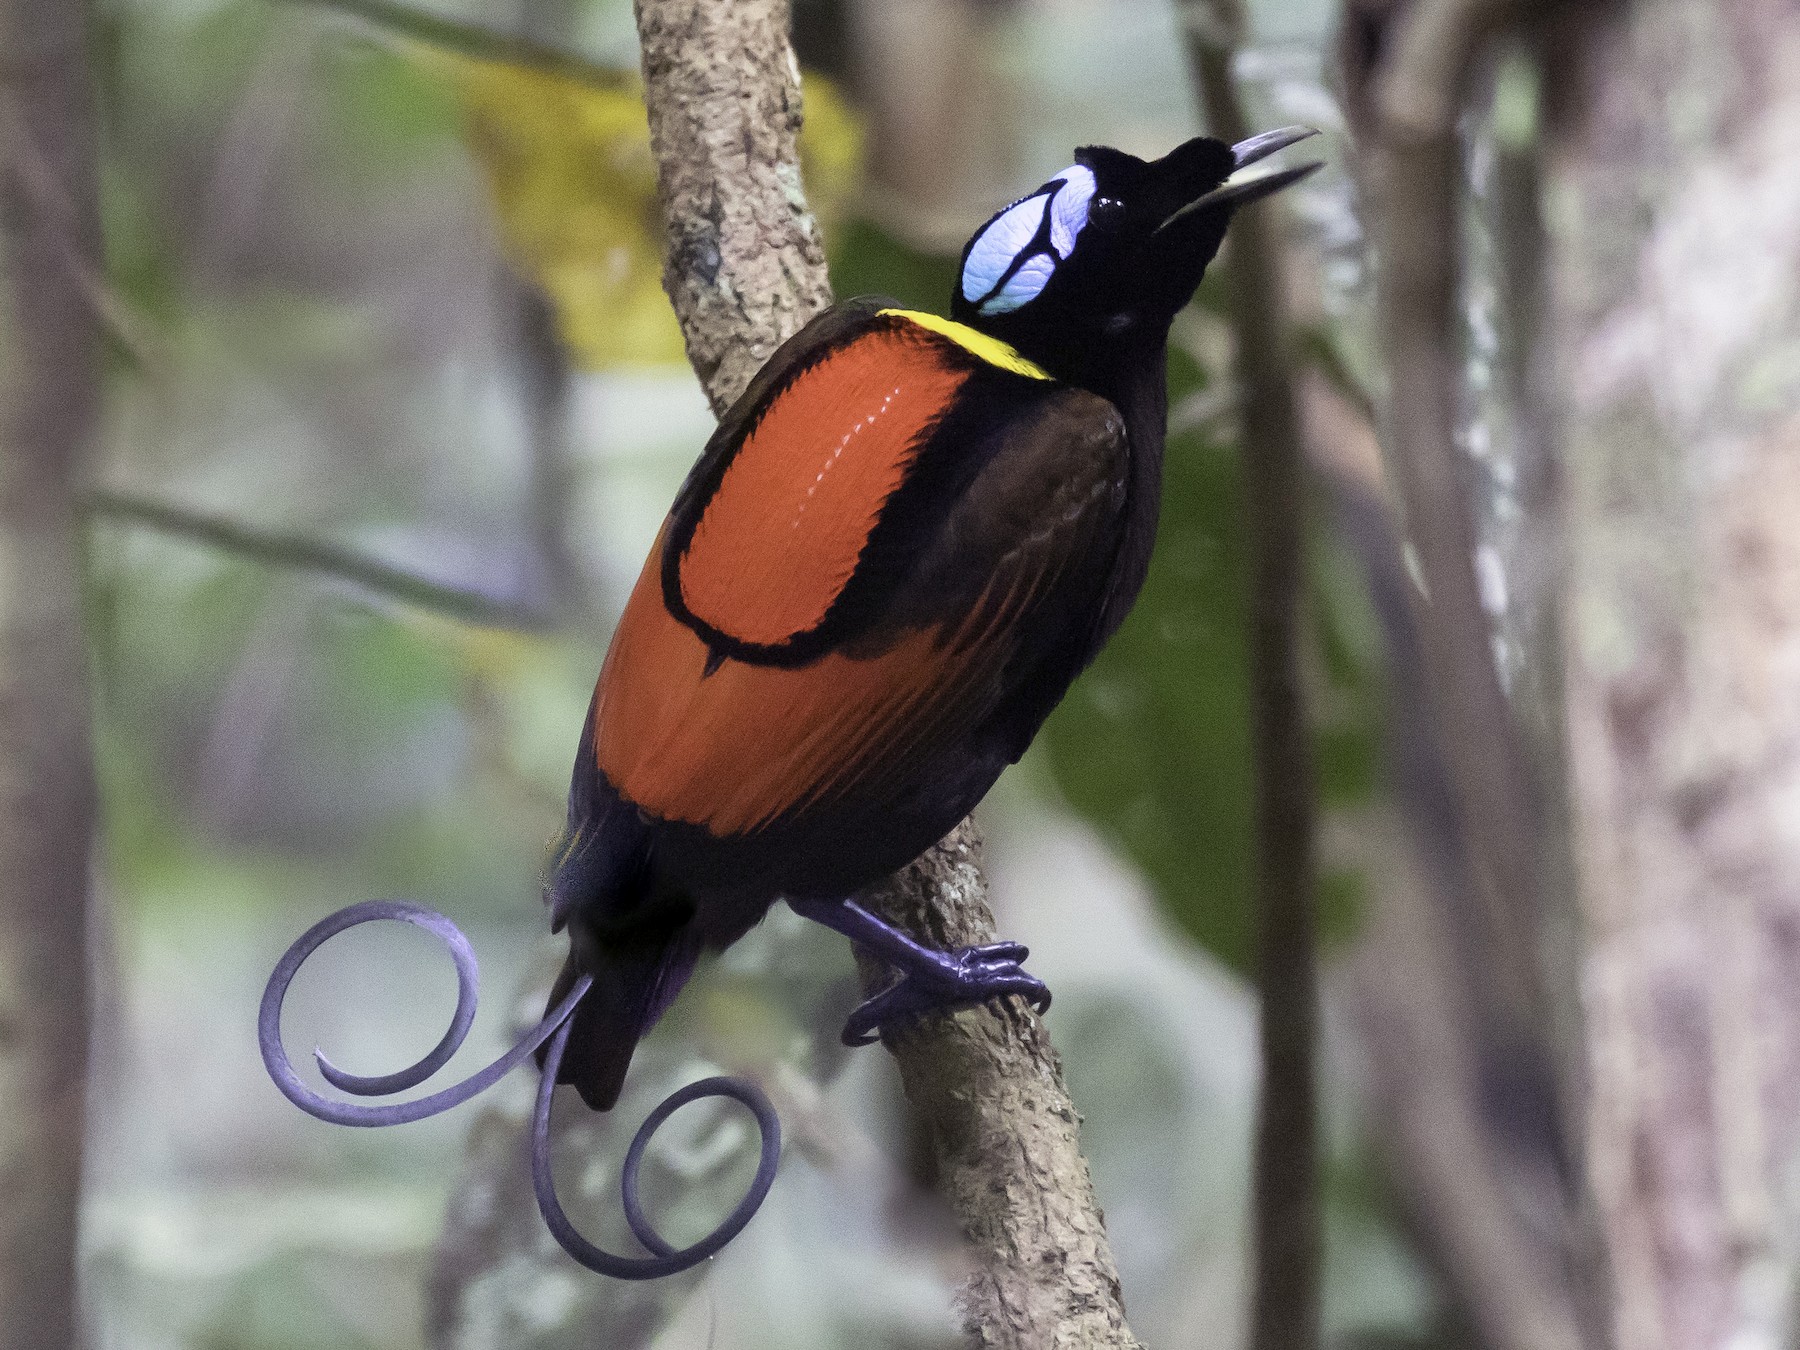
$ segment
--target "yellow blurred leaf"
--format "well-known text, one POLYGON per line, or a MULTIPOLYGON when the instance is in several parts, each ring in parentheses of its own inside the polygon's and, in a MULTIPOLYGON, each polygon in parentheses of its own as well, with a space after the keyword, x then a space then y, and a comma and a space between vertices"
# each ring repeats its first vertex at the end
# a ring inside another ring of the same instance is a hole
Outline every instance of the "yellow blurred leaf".
MULTIPOLYGON (((661 286, 661 226, 655 198, 655 170, 638 76, 621 72, 614 88, 531 67, 417 46, 416 59, 447 77, 466 113, 469 145, 488 179, 509 260, 544 289, 556 309, 561 335, 578 365, 590 368, 678 363, 686 358, 680 330, 661 286)), ((810 201, 829 235, 857 188, 862 154, 861 125, 831 81, 819 75, 804 77, 805 120, 800 147, 810 201)))
POLYGON ((804 119, 799 146, 808 197, 829 242, 854 203, 860 188, 863 167, 864 139, 862 122, 833 80, 817 73, 802 73, 804 119))

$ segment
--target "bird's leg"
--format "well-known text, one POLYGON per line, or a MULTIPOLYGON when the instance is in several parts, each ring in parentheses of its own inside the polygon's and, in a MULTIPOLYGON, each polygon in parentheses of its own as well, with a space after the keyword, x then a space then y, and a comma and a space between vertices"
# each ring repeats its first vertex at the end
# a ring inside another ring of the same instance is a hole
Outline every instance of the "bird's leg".
POLYGON ((977 1004, 993 998, 1017 993, 1043 1012, 1052 998, 1046 985, 1021 969, 1029 951, 1021 944, 1006 941, 944 952, 928 948, 851 900, 788 900, 789 906, 797 913, 838 932, 883 958, 901 972, 900 980, 854 1009, 841 1035, 845 1045, 871 1044, 887 1024, 927 1012, 977 1004))

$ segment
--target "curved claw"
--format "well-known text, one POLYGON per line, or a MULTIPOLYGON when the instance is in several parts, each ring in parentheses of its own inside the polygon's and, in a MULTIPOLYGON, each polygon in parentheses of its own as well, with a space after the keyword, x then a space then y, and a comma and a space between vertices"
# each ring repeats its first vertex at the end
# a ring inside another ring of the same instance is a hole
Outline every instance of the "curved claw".
POLYGON ((964 948, 955 954, 966 967, 987 962, 1019 964, 1029 957, 1029 949, 1023 943, 1002 940, 994 943, 964 948))
POLYGON ((621 1176, 622 1199, 628 1224, 638 1241, 655 1254, 649 1257, 627 1257, 603 1251, 581 1235, 566 1215, 555 1192, 550 1153, 550 1121, 556 1079, 573 1023, 558 1027, 546 1053, 532 1125, 532 1176, 540 1212, 556 1240, 578 1263, 598 1273, 623 1280, 655 1279, 685 1271, 714 1255, 741 1232, 760 1207, 775 1179, 781 1148, 780 1122, 768 1098, 748 1081, 719 1077, 697 1081, 665 1098, 640 1126, 627 1152, 621 1176), (746 1106, 756 1118, 761 1144, 757 1173, 733 1212, 707 1235, 685 1249, 675 1250, 655 1229, 641 1207, 637 1175, 651 1136, 671 1114, 686 1103, 712 1096, 728 1097, 746 1106))
POLYGON ((952 954, 956 962, 955 973, 944 972, 927 979, 912 971, 853 1010, 840 1037, 847 1047, 873 1044, 887 1025, 934 1011, 947 1011, 1010 995, 1022 996, 1040 1015, 1049 1008, 1052 996, 1047 986, 1019 966, 1027 951, 1019 944, 1005 942, 964 949, 952 954))

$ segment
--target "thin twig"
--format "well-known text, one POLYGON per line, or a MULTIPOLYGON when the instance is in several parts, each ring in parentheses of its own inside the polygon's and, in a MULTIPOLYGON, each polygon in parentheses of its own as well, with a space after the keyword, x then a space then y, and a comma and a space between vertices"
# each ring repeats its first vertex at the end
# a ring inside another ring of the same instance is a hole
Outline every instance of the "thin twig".
POLYGON ((622 89, 632 80, 629 72, 600 64, 560 47, 474 23, 452 19, 391 0, 275 0, 281 4, 336 13, 362 21, 386 33, 415 40, 469 57, 521 66, 603 89, 622 89))
MULTIPOLYGON (((777 344, 830 301, 822 248, 801 189, 797 150, 800 115, 798 73, 789 44, 786 0, 637 0, 647 100, 668 242, 665 281, 686 335, 690 357, 716 410, 729 406, 777 344)), ((1077 1116, 1063 1086, 1059 1064, 1035 1012, 1008 1005, 931 1018, 889 1041, 908 1093, 930 1132, 948 1197, 976 1251, 980 1267, 961 1297, 967 1330, 979 1346, 1043 1350, 1056 1346, 1137 1350, 1125 1320, 1117 1275, 1077 1138, 1077 1116)), ((926 940, 947 946, 994 940, 972 825, 967 824, 869 897, 870 903, 926 940)))
POLYGON ((1496 126, 1494 172, 1490 195, 1499 297, 1497 383, 1514 422, 1512 461, 1519 536, 1511 545, 1507 571, 1508 606, 1502 628, 1521 657, 1514 665, 1509 697, 1538 793, 1538 921, 1546 997, 1540 1036, 1551 1058, 1562 1136, 1571 1152, 1586 1135, 1584 1047, 1580 1013, 1580 921, 1575 881, 1565 688, 1567 675, 1561 624, 1561 582, 1568 569, 1561 472, 1557 454, 1547 306, 1549 242, 1543 199, 1544 142, 1541 126, 1549 107, 1541 53, 1553 39, 1541 31, 1520 42, 1514 59, 1532 71, 1531 125, 1496 126))
MULTIPOLYGON (((1300 612, 1303 598, 1305 501, 1304 445, 1296 403, 1274 203, 1264 202, 1238 213, 1226 259, 1226 291, 1235 337, 1235 379, 1241 390, 1241 447, 1251 554, 1251 698, 1256 780, 1258 947, 1262 1081, 1254 1173, 1254 1287, 1251 1350, 1315 1350, 1319 1343, 1322 1230, 1318 1184, 1316 1081, 1317 1020, 1314 829, 1315 801, 1309 735, 1301 693, 1300 612)), ((1244 22, 1236 0, 1198 0, 1185 6, 1187 47, 1210 133, 1232 143, 1245 139, 1250 131, 1231 67, 1244 22)))
POLYGON ((75 223, 80 216, 67 187, 58 178, 11 98, 0 90, 0 154, 10 149, 9 160, 14 164, 34 210, 43 216, 61 261, 96 319, 125 355, 143 372, 157 379, 166 379, 169 364, 159 339, 152 333, 150 324, 112 284, 98 259, 80 246, 75 223))
POLYGON ((406 570, 312 536, 257 528, 199 511, 111 490, 93 489, 81 499, 89 516, 149 527, 272 567, 317 573, 346 580, 379 595, 464 622, 491 627, 538 631, 552 626, 551 615, 532 607, 422 578, 406 570))

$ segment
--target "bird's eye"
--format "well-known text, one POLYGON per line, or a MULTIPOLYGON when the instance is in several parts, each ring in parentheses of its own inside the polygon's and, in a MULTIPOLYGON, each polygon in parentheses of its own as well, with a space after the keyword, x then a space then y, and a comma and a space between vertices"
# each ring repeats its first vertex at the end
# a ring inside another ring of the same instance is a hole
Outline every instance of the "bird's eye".
POLYGON ((1125 204, 1119 199, 1096 195, 1088 206, 1088 223, 1103 230, 1108 230, 1114 228, 1123 222, 1126 212, 1125 204))

